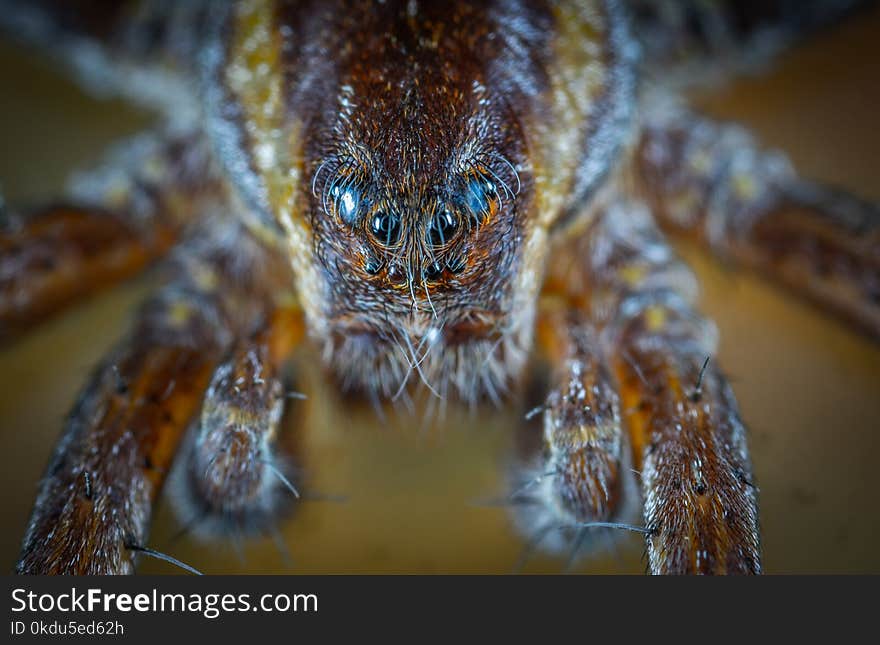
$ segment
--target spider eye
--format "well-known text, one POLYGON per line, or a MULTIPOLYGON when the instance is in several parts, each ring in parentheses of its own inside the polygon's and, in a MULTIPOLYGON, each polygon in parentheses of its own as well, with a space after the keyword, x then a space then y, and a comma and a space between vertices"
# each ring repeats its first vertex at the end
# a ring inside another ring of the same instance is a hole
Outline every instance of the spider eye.
POLYGON ((369 257, 364 264, 364 269, 368 274, 373 275, 377 274, 382 267, 382 262, 378 259, 374 257, 369 257))
POLYGON ((396 213, 385 210, 379 210, 372 215, 369 224, 369 231, 379 242, 385 246, 393 246, 398 240, 400 236, 401 223, 399 217, 396 213))
POLYGON ((428 265, 424 270, 424 276, 429 280, 435 280, 441 275, 443 271, 443 267, 439 263, 435 261, 428 265))
POLYGON ((473 217, 480 223, 493 214, 497 206, 497 191, 494 183, 482 174, 477 174, 469 178, 466 184, 464 198, 465 204, 473 217))
POLYGON ((434 247, 439 247, 445 245, 454 235, 459 226, 458 218, 449 208, 441 207, 431 220, 428 227, 428 237, 430 245, 434 247))
POLYGON ((355 186, 341 187, 337 186, 332 189, 332 193, 334 200, 334 207, 336 212, 342 221, 351 226, 356 222, 362 200, 360 191, 355 186))

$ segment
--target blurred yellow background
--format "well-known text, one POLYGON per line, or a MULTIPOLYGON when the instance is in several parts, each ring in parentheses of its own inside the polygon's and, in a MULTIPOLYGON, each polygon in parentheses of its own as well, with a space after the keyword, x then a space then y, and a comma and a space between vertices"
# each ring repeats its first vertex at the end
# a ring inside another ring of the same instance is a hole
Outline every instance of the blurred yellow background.
MULTIPOLYGON (((502 476, 518 417, 513 411, 472 415, 451 411, 443 428, 419 433, 419 421, 404 417, 383 425, 372 412, 349 412, 339 406, 331 393, 307 376, 302 379, 311 399, 294 405, 288 430, 299 435, 309 485, 316 493, 345 495, 346 502, 306 502, 278 529, 291 559, 281 554, 272 537, 208 546, 189 537, 171 540, 179 525, 166 504, 159 509, 150 544, 208 572, 507 572, 513 568, 526 541, 515 533, 505 510, 474 505, 473 501, 502 494, 507 486, 502 476)), ((718 322, 721 332, 720 362, 733 381, 748 426, 758 486, 767 572, 880 572, 878 459, 880 454, 880 347, 793 297, 748 275, 733 273, 690 248, 680 248, 702 279, 704 310, 718 322)), ((803 174, 841 185, 865 197, 880 201, 880 132, 876 126, 880 92, 880 11, 874 10, 817 37, 783 57, 773 72, 740 81, 699 101, 710 114, 746 123, 766 145, 786 150, 803 174)), ((0 352, 0 568, 12 569, 39 479, 66 414, 91 367, 121 333, 152 281, 148 276, 77 307, 0 352)), ((4 89, 0 97, 0 185, 11 202, 37 202, 55 194, 69 171, 96 160, 106 144, 147 124, 150 118, 116 102, 97 102, 85 96, 34 55, 0 43, 0 72, 4 89)), ((639 538, 625 535, 615 549, 580 562, 578 572, 643 572, 642 547, 639 538)), ((535 554, 525 571, 560 572, 565 560, 535 554)), ((171 571, 166 564, 144 561, 141 571, 171 571)))

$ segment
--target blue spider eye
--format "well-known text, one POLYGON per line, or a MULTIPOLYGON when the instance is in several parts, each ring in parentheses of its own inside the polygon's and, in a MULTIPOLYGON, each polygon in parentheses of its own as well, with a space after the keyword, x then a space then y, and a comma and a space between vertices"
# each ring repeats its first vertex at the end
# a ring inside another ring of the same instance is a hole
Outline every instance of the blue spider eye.
POLYGON ((356 187, 352 186, 342 187, 336 186, 330 191, 333 197, 335 210, 339 217, 348 225, 352 225, 356 222, 362 200, 360 192, 356 187))
POLYGON ((482 175, 476 175, 469 178, 466 184, 464 198, 465 204, 472 215, 479 222, 493 214, 495 206, 495 200, 497 195, 494 183, 482 175))

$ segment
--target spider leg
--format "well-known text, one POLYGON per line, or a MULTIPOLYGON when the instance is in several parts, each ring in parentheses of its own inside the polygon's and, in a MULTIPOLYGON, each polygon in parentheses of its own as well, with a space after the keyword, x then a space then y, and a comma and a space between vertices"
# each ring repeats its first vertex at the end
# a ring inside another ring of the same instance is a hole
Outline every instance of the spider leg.
POLYGON ((251 337, 236 344, 229 356, 216 370, 206 394, 198 425, 179 467, 175 469, 172 479, 173 500, 179 516, 187 520, 196 516, 195 532, 210 536, 272 531, 280 511, 301 494, 290 480, 289 465, 276 452, 276 440, 286 398, 282 370, 283 363, 303 336, 304 325, 299 312, 290 308, 278 308, 251 337))
POLYGON ((756 495, 743 425, 731 390, 711 358, 715 350, 716 334, 713 326, 698 315, 692 305, 697 292, 693 275, 674 255, 655 226, 649 212, 639 204, 615 202, 596 220, 579 256, 589 258, 588 278, 589 304, 593 320, 600 327, 605 348, 619 387, 622 414, 630 434, 634 467, 640 474, 650 570, 654 573, 759 573, 761 568, 756 495))
POLYGON ((572 551, 570 559, 574 559, 582 541, 598 536, 598 527, 586 528, 583 523, 607 522, 620 518, 625 512, 625 485, 631 482, 626 441, 620 413, 620 399, 614 385, 613 376, 602 353, 597 332, 582 310, 563 300, 545 294, 537 329, 537 340, 541 353, 551 367, 553 384, 542 406, 542 448, 524 470, 526 482, 510 497, 516 522, 529 532, 536 526, 550 527, 542 535, 541 546, 553 551, 572 551))
POLYGON ((762 150, 745 131, 734 125, 720 124, 677 107, 663 106, 646 111, 648 120, 635 154, 635 174, 639 187, 664 226, 697 239, 719 255, 762 272, 853 323, 875 338, 880 338, 880 207, 798 177, 782 154, 762 150))
POLYGON ((870 4, 868 0, 803 0, 799 2, 776 2, 745 3, 738 0, 703 1, 699 0, 627 0, 633 30, 643 49, 643 67, 649 78, 684 88, 696 85, 714 85, 731 76, 750 73, 766 68, 779 54, 812 34, 841 20, 870 4))
POLYGON ((170 467, 184 431, 198 411, 211 376, 235 338, 248 335, 265 313, 283 278, 269 255, 236 224, 212 221, 202 235, 194 236, 175 259, 172 280, 145 304, 129 337, 98 367, 71 414, 42 481, 16 569, 19 573, 66 574, 132 573, 135 549, 146 545, 152 507, 170 467))
POLYGON ((199 58, 218 3, 207 1, 168 2, 164 0, 139 0, 135 2, 96 3, 90 0, 79 2, 68 0, 4 0, 0 20, 0 34, 6 39, 20 43, 51 59, 84 89, 101 98, 120 97, 161 112, 170 120, 195 124, 201 119, 193 82, 199 58))
POLYGON ((194 135, 166 134, 142 136, 117 147, 99 169, 75 177, 68 195, 63 201, 19 216, 11 213, 0 222, 0 342, 26 331, 35 324, 74 301, 138 273, 152 261, 166 253, 189 223, 203 213, 208 199, 223 199, 217 173, 213 170, 207 145, 194 135))

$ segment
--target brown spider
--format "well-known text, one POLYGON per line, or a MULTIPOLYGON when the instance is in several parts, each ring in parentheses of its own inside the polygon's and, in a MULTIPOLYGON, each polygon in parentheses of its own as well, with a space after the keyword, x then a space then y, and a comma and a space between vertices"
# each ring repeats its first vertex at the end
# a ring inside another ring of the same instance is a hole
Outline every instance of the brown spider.
POLYGON ((152 506, 178 451, 173 500, 198 533, 225 534, 267 530, 299 491, 290 460, 275 442, 284 406, 286 361, 306 335, 341 388, 377 402, 441 404, 454 396, 472 404, 548 386, 529 416, 540 420, 539 442, 516 471, 514 518, 535 543, 576 556, 583 540, 626 528, 644 534, 652 573, 761 571, 756 495, 743 429, 731 391, 714 363, 715 329, 694 311, 695 280, 665 244, 653 221, 690 233, 727 258, 759 268, 848 318, 871 334, 880 334, 880 225, 876 208, 798 178, 782 155, 762 151, 743 130, 692 114, 672 93, 682 81, 736 68, 729 56, 744 46, 758 62, 797 33, 842 11, 823 2, 798 4, 798 21, 791 21, 784 4, 752 14, 723 6, 612 2, 484 5, 427 3, 253 3, 143 3, 51 12, 31 2, 4 15, 27 38, 52 42, 89 85, 163 108, 160 130, 121 148, 103 167, 78 179, 67 201, 23 216, 8 214, 0 240, 0 337, 11 337, 75 298, 131 275, 180 242, 168 266, 169 283, 145 305, 134 329, 96 372, 72 413, 43 481, 17 568, 24 573, 130 573, 136 553, 145 551, 152 506), (530 358, 535 378, 523 379, 530 358), (199 76, 201 93, 187 82, 199 76))

